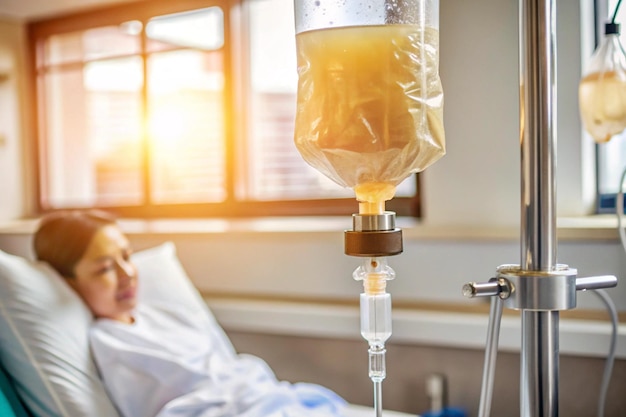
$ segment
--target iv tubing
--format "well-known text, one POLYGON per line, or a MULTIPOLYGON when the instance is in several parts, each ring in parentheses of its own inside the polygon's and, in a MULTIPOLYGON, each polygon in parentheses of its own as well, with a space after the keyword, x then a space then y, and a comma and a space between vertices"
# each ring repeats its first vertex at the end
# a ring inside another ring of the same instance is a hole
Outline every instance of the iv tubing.
POLYGON ((487 337, 487 341, 485 353, 485 360, 483 370, 481 393, 479 407, 478 417, 489 417, 491 409, 497 355, 499 340, 500 328, 503 306, 503 302, 501 298, 497 296, 492 296, 491 299, 487 337))
POLYGON ((374 381, 374 405, 375 413, 376 417, 382 417, 382 381, 374 381))
POLYGON ((618 188, 618 192, 616 200, 616 210, 618 230, 620 238, 620 240, 626 253, 626 233, 622 225, 622 217, 624 213, 624 198, 623 185, 626 178, 626 170, 625 168, 621 176, 618 188))
POLYGON ((611 317, 612 331, 609 351, 606 362, 600 391, 600 396, 598 404, 598 417, 604 417, 605 412, 606 398, 610 381, 615 358, 615 353, 617 341, 617 337, 618 317, 616 307, 606 291, 602 289, 599 289, 592 292, 597 295, 605 305, 611 317))
MULTIPOLYGON (((601 300, 605 305, 611 317, 612 331, 609 351, 606 362, 600 392, 600 396, 598 406, 598 417, 604 417, 607 393, 614 364, 617 339, 618 325, 618 320, 616 308, 612 300, 606 291, 601 289, 593 291, 601 300)), ((616 212, 618 228, 621 244, 626 253, 626 234, 622 225, 622 218, 624 211, 624 198, 623 185, 626 178, 626 167, 620 177, 616 202, 616 212)), ((616 7, 615 16, 618 10, 621 0, 616 7)))
POLYGON ((611 23, 615 23, 615 20, 617 16, 618 11, 620 7, 622 0, 618 0, 616 7, 612 16, 611 23))

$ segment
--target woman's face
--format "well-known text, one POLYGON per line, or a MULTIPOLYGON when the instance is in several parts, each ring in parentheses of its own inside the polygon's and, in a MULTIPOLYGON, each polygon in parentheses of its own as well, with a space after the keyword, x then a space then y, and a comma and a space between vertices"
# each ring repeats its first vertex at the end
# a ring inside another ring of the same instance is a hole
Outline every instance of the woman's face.
POLYGON ((132 322, 132 309, 136 306, 137 274, 136 268, 130 260, 131 249, 127 238, 116 225, 106 225, 98 230, 89 244, 83 256, 74 267, 75 277, 69 278, 68 282, 84 301, 90 309, 96 318, 107 318, 124 322, 132 322))

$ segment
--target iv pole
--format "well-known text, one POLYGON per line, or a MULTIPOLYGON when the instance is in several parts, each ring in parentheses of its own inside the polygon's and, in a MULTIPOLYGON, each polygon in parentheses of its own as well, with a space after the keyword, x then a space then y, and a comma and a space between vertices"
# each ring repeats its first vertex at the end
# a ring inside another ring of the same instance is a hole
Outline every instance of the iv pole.
MULTIPOLYGON (((553 271, 556 266, 556 154, 555 125, 556 119, 555 92, 555 11, 554 0, 520 0, 520 32, 519 36, 520 70, 521 206, 521 271, 553 271)), ((522 416, 558 417, 559 331, 559 310, 542 311, 522 310, 522 328, 520 406, 522 416)))
POLYGON ((555 0, 520 0, 519 18, 521 191, 521 265, 503 265, 497 268, 498 276, 485 283, 467 283, 462 291, 467 297, 496 296, 500 299, 492 299, 479 417, 489 417, 502 304, 521 312, 520 417, 558 417, 559 337, 559 311, 576 308, 576 291, 617 286, 617 277, 611 276, 576 278, 577 270, 556 263, 556 145, 555 134, 556 112, 556 93, 555 0))

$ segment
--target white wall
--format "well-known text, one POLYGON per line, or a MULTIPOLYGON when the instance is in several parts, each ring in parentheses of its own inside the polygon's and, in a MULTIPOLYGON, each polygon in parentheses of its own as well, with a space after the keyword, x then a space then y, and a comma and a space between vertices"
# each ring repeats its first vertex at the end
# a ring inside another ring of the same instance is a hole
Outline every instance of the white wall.
POLYGON ((440 72, 444 89, 444 120, 446 131, 447 155, 423 173, 425 222, 432 225, 469 224, 497 226, 517 224, 519 220, 519 131, 518 40, 518 0, 498 1, 483 0, 475 1, 445 1, 441 2, 440 25, 440 72))
MULTIPOLYGON (((441 75, 445 91, 445 122, 448 154, 424 173, 423 189, 424 221, 430 225, 513 226, 519 223, 519 173, 518 0, 442 0, 441 5, 441 75)), ((567 216, 586 214, 589 209, 589 195, 594 193, 582 179, 593 180, 593 170, 589 163, 593 158, 589 142, 581 143, 581 129, 578 115, 577 88, 581 70, 580 41, 581 26, 579 1, 557 0, 558 70, 558 214, 567 216)), ((16 180, 0 182, 0 221, 14 219, 29 214, 24 191, 31 183, 32 167, 21 164, 24 159, 20 147, 32 147, 32 116, 18 110, 27 108, 26 73, 23 58, 25 51, 24 29, 19 23, 0 22, 0 71, 10 71, 10 79, 0 85, 0 134, 6 131, 6 145, 0 145, 0 178, 16 180)))
MULTIPOLYGON (((442 0, 441 6, 441 76, 444 84, 447 155, 424 173, 424 205, 425 221, 432 225, 454 224, 484 226, 518 225, 519 221, 520 158, 519 149, 519 109, 518 26, 519 0, 493 0, 460 1, 442 0)), ((557 55, 558 167, 557 172, 558 214, 567 216, 589 214, 589 194, 594 192, 583 184, 583 174, 593 181, 593 170, 589 168, 588 160, 593 154, 582 154, 583 145, 589 151, 589 142, 581 143, 581 127, 579 119, 577 93, 581 70, 581 18, 579 1, 557 0, 557 55)))
MULTIPOLYGON (((517 234, 520 200, 519 181, 518 0, 441 0, 441 73, 446 95, 445 119, 448 154, 424 173, 424 222, 407 227, 405 235, 405 253, 390 260, 399 278, 388 287, 397 299, 465 302, 460 293, 463 282, 489 279, 499 264, 519 262, 519 244, 517 234), (419 230, 445 228, 450 232, 446 238, 425 236, 419 230), (491 231, 505 230, 504 237, 485 238, 491 231), (479 230, 475 236, 467 232, 462 236, 453 230, 479 230)), ((195 230, 178 234, 176 227, 156 230, 148 226, 131 236, 140 247, 170 239, 177 243, 183 262, 201 289, 209 291, 316 297, 351 297, 360 290, 350 277, 359 260, 343 255, 342 230, 351 226, 347 217, 345 223, 334 228, 326 225, 324 231, 296 232, 302 223, 292 219, 292 232, 231 231, 195 230)), ((578 215, 586 213, 583 160, 590 157, 582 151, 588 144, 581 143, 577 101, 577 87, 581 70, 580 37, 581 29, 579 3, 571 0, 557 0, 559 101, 558 106, 558 210, 561 215, 578 215)), ((596 274, 626 275, 625 257, 614 234, 609 240, 569 240, 560 243, 558 260, 577 268, 582 276, 596 274)), ((18 218, 23 207, 19 178, 23 178, 22 165, 14 163, 1 163, 0 178, 18 178, 9 192, 0 192, 0 221, 18 218)), ((18 55, 23 41, 19 25, 0 24, 0 42, 0 57, 18 55)), ((0 249, 28 252, 27 242, 15 242, 14 236, 0 234, 0 249)), ((611 291, 621 309, 626 309, 626 284, 611 291)), ((16 129, 11 140, 26 141, 27 136, 16 129)), ((595 302, 582 294, 581 306, 597 306, 595 302)), ((0 158, 9 148, 0 146, 0 158)), ((17 150, 13 150, 12 160, 18 160, 17 150)))
POLYGON ((25 76, 26 70, 24 57, 26 49, 24 27, 18 23, 0 20, 0 184, 0 220, 12 219, 21 217, 26 213, 25 196, 24 148, 27 128, 25 109, 25 76))
MULTIPOLYGON (((340 221, 328 230, 294 231, 298 227, 289 227, 281 231, 268 231, 265 224, 256 222, 256 230, 231 224, 191 221, 184 232, 172 232, 177 226, 170 223, 124 221, 121 226, 129 234, 133 247, 138 250, 170 240, 175 243, 180 260, 196 286, 207 295, 209 304, 221 324, 231 331, 359 339, 358 295, 363 286, 352 279, 352 272, 360 263, 360 259, 343 255, 343 240, 340 221)), ((464 299, 461 293, 462 284, 472 281, 485 281, 494 276, 497 265, 519 262, 517 238, 500 237, 463 239, 415 235, 415 229, 407 229, 404 252, 388 260, 398 275, 387 288, 393 299, 394 341, 424 345, 483 348, 487 326, 487 314, 447 313, 441 304, 433 311, 419 306, 440 302, 446 305, 471 306, 489 301, 464 299), (410 303, 418 308, 398 309, 402 303, 410 303)), ((621 277, 626 276, 626 257, 616 241, 603 239, 594 241, 565 240, 559 244, 559 261, 577 268, 580 276, 615 274, 621 277)), ((605 356, 611 329, 607 320, 595 321, 562 319, 561 324, 561 353, 586 356, 605 356)), ((0 250, 24 256, 31 256, 31 223, 9 230, 0 228, 0 250)), ((499 349, 513 351, 519 349, 521 330, 519 316, 504 317, 499 349)), ((577 292, 578 308, 605 310, 591 292, 577 292)), ((622 284, 608 291, 620 311, 626 311, 626 286, 622 284)), ((619 328, 618 358, 626 358, 626 324, 619 328)))

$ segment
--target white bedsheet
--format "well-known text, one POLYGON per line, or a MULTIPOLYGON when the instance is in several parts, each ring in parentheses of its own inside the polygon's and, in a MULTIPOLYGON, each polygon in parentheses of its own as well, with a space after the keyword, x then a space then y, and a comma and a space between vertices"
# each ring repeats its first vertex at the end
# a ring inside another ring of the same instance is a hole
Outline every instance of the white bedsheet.
MULTIPOLYGON (((360 406, 351 404, 348 408, 347 412, 346 417, 375 417, 375 411, 370 407, 360 406)), ((383 411, 383 417, 420 417, 413 414, 409 414, 392 411, 383 411)))
POLYGON ((339 417, 341 408, 346 402, 334 392, 317 384, 280 382, 266 362, 255 356, 236 353, 217 327, 202 316, 175 304, 149 305, 145 303, 136 307, 133 312, 134 323, 128 324, 105 318, 98 318, 90 330, 91 347, 106 388, 122 415, 133 417, 231 416, 252 417, 316 417, 339 417))

